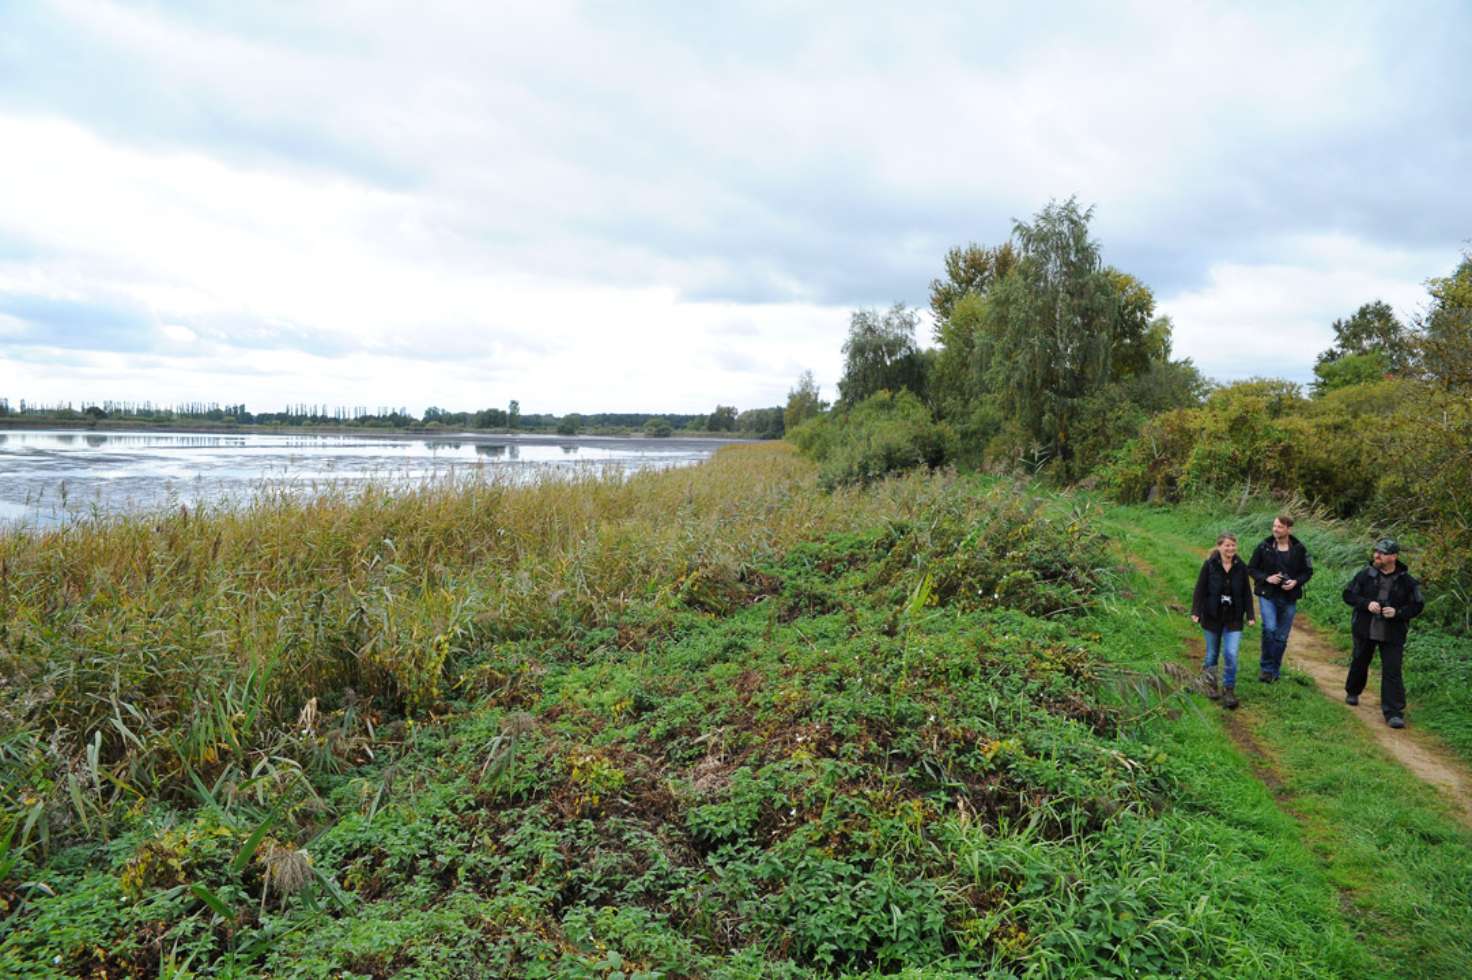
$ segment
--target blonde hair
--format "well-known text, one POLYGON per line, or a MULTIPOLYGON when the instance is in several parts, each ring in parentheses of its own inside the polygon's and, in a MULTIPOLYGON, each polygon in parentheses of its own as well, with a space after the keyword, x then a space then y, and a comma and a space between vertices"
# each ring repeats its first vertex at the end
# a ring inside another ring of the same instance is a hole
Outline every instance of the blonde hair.
POLYGON ((1238 540, 1234 533, 1227 531, 1223 531, 1218 537, 1216 541, 1216 546, 1210 552, 1209 557, 1220 557, 1220 547, 1223 542, 1229 540, 1235 544, 1238 540))

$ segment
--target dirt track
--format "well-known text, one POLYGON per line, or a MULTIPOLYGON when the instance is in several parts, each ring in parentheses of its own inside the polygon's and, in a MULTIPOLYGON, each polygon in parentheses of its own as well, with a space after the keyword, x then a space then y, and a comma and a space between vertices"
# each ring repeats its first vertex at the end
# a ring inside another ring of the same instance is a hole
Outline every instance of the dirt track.
MULTIPOLYGON (((1437 788, 1456 809, 1464 822, 1472 827, 1472 774, 1429 735, 1412 727, 1397 731, 1386 726, 1380 711, 1378 671, 1373 665, 1370 680, 1357 708, 1344 705, 1344 710, 1354 713, 1385 752, 1419 778, 1437 788)), ((1326 697, 1343 704, 1347 666, 1341 653, 1328 644, 1314 628, 1300 619, 1293 628, 1283 666, 1307 673, 1326 697)))

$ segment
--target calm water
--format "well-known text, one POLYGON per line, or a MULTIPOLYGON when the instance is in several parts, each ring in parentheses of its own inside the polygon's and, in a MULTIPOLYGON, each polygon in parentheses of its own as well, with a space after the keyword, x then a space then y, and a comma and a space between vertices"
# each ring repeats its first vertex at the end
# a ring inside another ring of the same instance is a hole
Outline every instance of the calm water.
POLYGON ((428 479, 478 474, 531 480, 581 466, 613 466, 628 470, 686 465, 706 459, 722 442, 693 439, 495 437, 475 435, 408 438, 291 434, 245 434, 7 429, 0 427, 0 525, 53 526, 78 516, 245 499, 264 486, 284 486, 305 494, 324 484, 349 485, 371 479, 412 485, 428 479))

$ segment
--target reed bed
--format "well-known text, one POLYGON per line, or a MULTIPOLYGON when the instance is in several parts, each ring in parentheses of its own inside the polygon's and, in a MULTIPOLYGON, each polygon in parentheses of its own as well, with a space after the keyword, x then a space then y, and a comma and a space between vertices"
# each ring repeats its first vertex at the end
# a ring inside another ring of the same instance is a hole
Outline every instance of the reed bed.
POLYGON ((340 743, 370 735, 375 721, 442 711, 457 666, 504 642, 575 636, 645 607, 651 619, 693 589, 740 599, 740 582, 753 563, 781 555, 797 541, 916 513, 945 488, 948 477, 915 477, 866 492, 815 493, 815 468, 784 445, 727 447, 704 465, 660 472, 581 471, 529 485, 491 475, 445 479, 409 490, 385 485, 327 489, 309 498, 283 488, 265 488, 238 506, 83 521, 56 531, 0 534, 0 774, 6 810, 44 838, 48 825, 98 818, 120 798, 170 798, 233 773, 232 787, 261 770, 333 761, 318 735, 318 718, 336 718, 340 743))

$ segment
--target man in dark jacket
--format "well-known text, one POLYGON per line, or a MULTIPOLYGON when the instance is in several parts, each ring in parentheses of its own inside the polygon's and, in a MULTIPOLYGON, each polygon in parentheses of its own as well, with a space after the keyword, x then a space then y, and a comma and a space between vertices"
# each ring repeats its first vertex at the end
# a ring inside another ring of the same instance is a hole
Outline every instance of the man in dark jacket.
POLYGON ((1302 597, 1304 584, 1313 576, 1313 561, 1302 542, 1291 534, 1294 519, 1285 513, 1275 518, 1270 535, 1256 546, 1248 565, 1260 603, 1262 626, 1259 681, 1270 683, 1278 679, 1296 610, 1296 603, 1302 597))
POLYGON ((1371 564, 1357 574, 1344 589, 1343 600, 1354 608, 1352 623, 1353 655, 1346 683, 1346 703, 1355 706, 1367 682, 1369 665, 1378 646, 1381 658, 1381 706, 1386 722, 1393 728, 1403 728, 1406 700, 1402 676, 1402 662, 1408 622, 1422 611, 1424 604, 1420 585, 1398 559, 1399 546, 1393 539, 1383 538, 1375 544, 1371 564))

